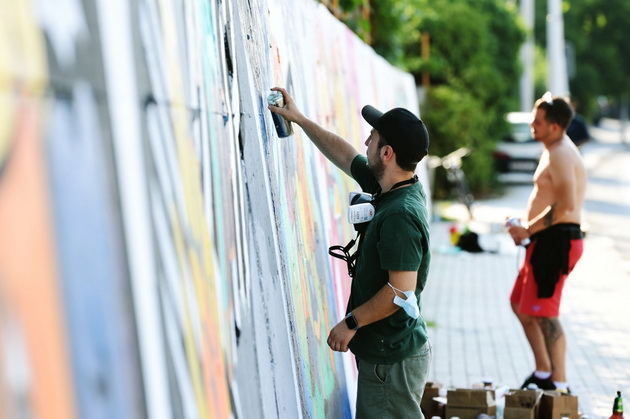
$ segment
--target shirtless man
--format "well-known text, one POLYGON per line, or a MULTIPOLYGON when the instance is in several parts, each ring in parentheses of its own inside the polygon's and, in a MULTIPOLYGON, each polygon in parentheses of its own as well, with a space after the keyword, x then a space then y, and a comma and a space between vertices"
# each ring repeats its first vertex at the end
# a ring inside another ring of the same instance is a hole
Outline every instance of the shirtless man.
POLYGON ((527 222, 520 226, 509 227, 509 232, 517 245, 527 238, 532 241, 527 247, 525 259, 517 277, 510 299, 513 311, 521 323, 535 358, 536 370, 523 382, 522 389, 533 383, 542 389, 555 389, 568 393, 565 366, 566 339, 558 317, 562 291, 565 280, 583 253, 582 233, 580 228, 581 212, 584 201, 587 178, 585 167, 578 149, 566 134, 566 130, 573 116, 573 110, 567 101, 547 93, 535 103, 531 127, 533 138, 544 144, 544 150, 534 176, 534 186, 528 202, 527 222))

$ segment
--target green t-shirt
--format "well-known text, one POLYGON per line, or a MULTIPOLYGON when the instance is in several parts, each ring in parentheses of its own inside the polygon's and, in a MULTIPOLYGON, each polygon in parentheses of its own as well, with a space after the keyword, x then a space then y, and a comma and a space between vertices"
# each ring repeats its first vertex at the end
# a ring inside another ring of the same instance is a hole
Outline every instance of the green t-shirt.
MULTIPOLYGON (((421 310, 421 293, 425 286, 429 270, 430 256, 429 228, 425 194, 421 184, 417 182, 409 186, 395 189, 382 195, 379 199, 375 215, 365 231, 356 265, 347 311, 349 312, 372 298, 389 280, 389 270, 398 271, 417 271, 417 283, 415 293, 421 310)), ((410 318, 401 307, 393 315, 359 329, 348 345, 357 358, 376 364, 392 364, 400 361, 416 352, 428 339, 425 319, 421 316, 416 319, 410 318)), ((379 190, 379 184, 367 165, 367 157, 359 155, 353 161, 351 167, 352 176, 360 185, 364 192, 375 193, 379 190)))

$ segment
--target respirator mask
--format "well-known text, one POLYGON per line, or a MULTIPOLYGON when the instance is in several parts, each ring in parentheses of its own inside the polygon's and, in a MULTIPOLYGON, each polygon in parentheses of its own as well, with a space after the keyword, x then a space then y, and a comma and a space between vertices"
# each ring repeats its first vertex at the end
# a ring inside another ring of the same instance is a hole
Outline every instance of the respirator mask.
MULTIPOLYGON (((360 192, 351 192, 349 196, 348 221, 353 224, 355 229, 358 233, 356 238, 352 240, 345 246, 338 245, 329 247, 329 255, 347 262, 348 268, 348 273, 350 277, 354 277, 355 265, 359 253, 358 249, 352 253, 351 252, 358 239, 360 249, 362 241, 363 234, 366 230, 370 222, 375 217, 376 209, 383 198, 383 195, 380 190, 374 195, 368 193, 360 192)), ((392 186, 389 191, 396 189, 402 186, 418 182, 418 177, 415 175, 411 178, 397 183, 392 186)))
POLYGON ((329 254, 334 257, 346 261, 348 266, 348 273, 350 277, 354 277, 355 263, 359 253, 357 248, 352 254, 351 251, 358 239, 360 245, 362 236, 366 229, 369 223, 374 217, 376 210, 374 203, 376 197, 368 193, 360 192, 351 192, 349 195, 348 222, 354 225, 355 230, 358 231, 357 238, 352 240, 345 246, 338 245, 329 247, 329 254))
POLYGON ((353 224, 356 231, 361 231, 366 229, 367 225, 374 217, 376 210, 373 204, 375 198, 371 194, 360 192, 351 192, 349 195, 348 220, 349 223, 353 224))

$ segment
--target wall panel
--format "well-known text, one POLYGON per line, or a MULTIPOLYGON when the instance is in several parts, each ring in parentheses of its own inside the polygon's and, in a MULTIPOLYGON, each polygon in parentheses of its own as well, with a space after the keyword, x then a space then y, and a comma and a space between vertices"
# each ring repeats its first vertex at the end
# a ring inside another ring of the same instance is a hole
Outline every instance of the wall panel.
POLYGON ((271 86, 286 86, 306 115, 350 140, 362 151, 370 128, 360 117, 360 108, 369 103, 384 110, 399 105, 418 112, 414 78, 388 64, 317 2, 278 0, 55 0, 0 0, 0 130, 0 417, 105 418, 353 417, 356 375, 353 356, 331 352, 325 342, 329 331, 344 315, 350 284, 345 264, 328 256, 328 246, 347 243, 355 234, 345 219, 348 193, 358 186, 322 156, 297 126, 293 137, 278 139, 265 100, 271 86))

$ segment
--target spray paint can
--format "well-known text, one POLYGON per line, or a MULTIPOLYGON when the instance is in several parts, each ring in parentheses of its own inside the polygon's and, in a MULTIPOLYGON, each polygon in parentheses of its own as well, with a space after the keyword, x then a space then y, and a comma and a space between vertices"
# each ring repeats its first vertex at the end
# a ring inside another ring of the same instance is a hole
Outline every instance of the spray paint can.
MULTIPOLYGON (((506 221, 506 227, 515 226, 521 226, 520 220, 517 218, 511 218, 506 221)), ((526 238, 521 241, 520 245, 523 246, 527 246, 530 242, 530 238, 526 238)))
MULTIPOLYGON (((286 120, 283 116, 275 112, 271 112, 274 124, 278 137, 283 138, 287 137, 293 134, 293 129, 290 121, 286 120)), ((285 106, 283 94, 278 91, 273 91, 268 95, 267 100, 268 104, 274 106, 282 108, 285 106)))

